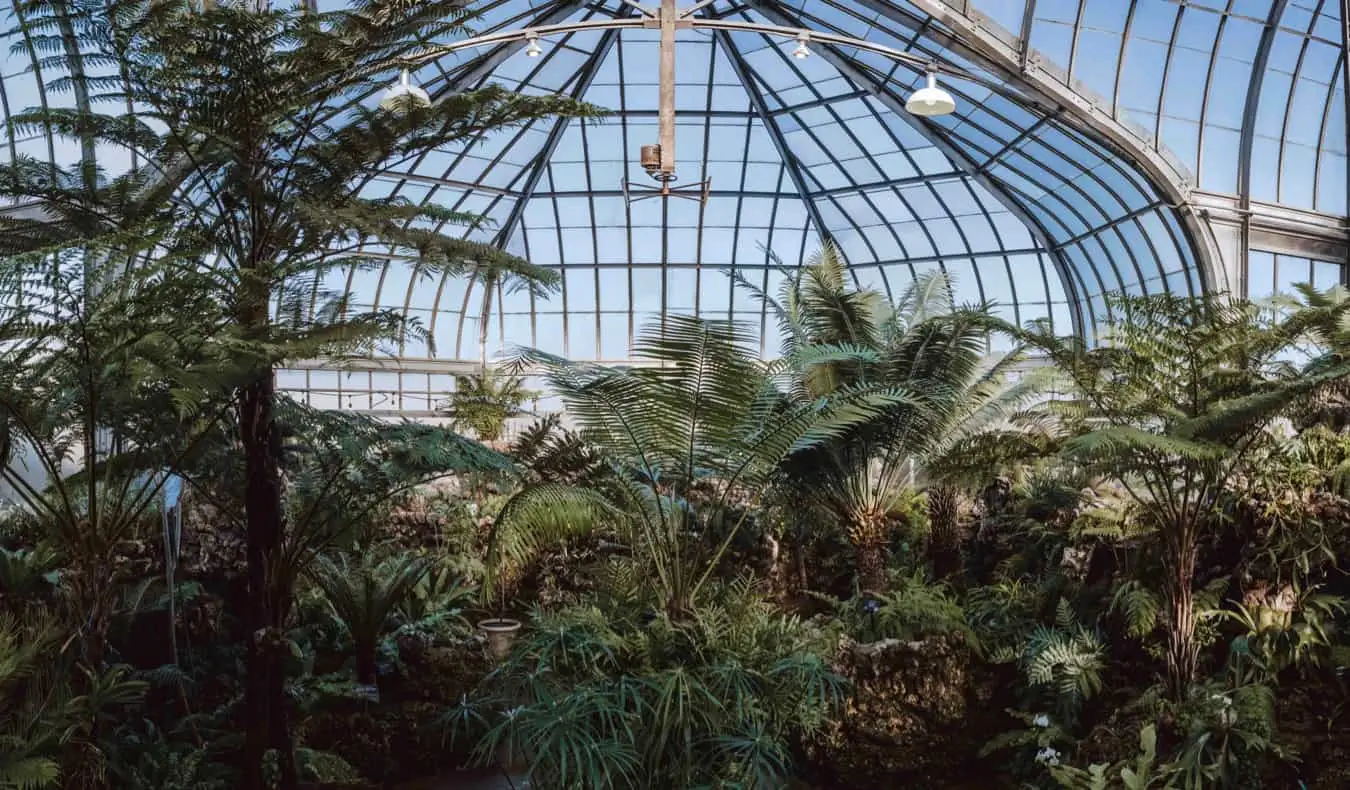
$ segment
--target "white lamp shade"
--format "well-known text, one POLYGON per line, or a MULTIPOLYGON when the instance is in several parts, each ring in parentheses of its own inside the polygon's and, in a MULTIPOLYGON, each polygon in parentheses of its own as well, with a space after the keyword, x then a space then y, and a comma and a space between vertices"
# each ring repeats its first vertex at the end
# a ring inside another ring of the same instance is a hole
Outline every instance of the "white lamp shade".
POLYGON ((427 108, 431 106, 430 96, 424 89, 410 82, 409 74, 406 70, 401 73, 400 80, 389 87, 381 98, 380 107, 385 110, 391 112, 403 111, 411 107, 427 108))
POLYGON ((945 90, 936 85, 936 74, 930 73, 927 76, 927 85, 915 91, 906 103, 906 110, 913 115, 924 117, 942 116, 952 114, 955 110, 956 106, 954 98, 945 90))

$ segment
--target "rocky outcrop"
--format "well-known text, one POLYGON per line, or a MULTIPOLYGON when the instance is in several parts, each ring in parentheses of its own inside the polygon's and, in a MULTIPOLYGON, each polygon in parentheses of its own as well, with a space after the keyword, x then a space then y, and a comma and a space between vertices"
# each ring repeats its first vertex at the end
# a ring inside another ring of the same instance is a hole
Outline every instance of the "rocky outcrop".
POLYGON ((805 747, 811 775, 818 785, 841 788, 894 788, 946 790, 962 786, 963 780, 981 774, 977 751, 999 729, 1002 706, 994 700, 996 677, 956 635, 911 642, 889 639, 865 645, 844 641, 834 668, 854 683, 852 696, 822 735, 805 747))

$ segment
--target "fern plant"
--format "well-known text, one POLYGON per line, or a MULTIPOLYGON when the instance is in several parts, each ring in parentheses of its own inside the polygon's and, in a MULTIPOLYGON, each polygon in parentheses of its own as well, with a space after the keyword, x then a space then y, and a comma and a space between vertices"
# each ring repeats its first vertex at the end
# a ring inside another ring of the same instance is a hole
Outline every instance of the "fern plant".
POLYGON ((1166 616, 1166 670, 1171 694, 1180 700, 1196 674, 1199 657, 1193 587, 1199 546, 1218 522, 1218 503, 1238 481, 1254 447, 1266 437, 1268 426, 1297 399, 1350 372, 1350 367, 1331 365, 1299 375, 1283 357, 1298 339, 1299 331, 1291 325, 1274 326, 1251 304, 1221 296, 1197 298, 1158 295, 1109 297, 1112 314, 1103 342, 1090 347, 1083 339, 1057 338, 1046 325, 1026 334, 1026 339, 1055 363, 1071 381, 1072 392, 1052 405, 1073 437, 1064 446, 1063 455, 1095 474, 1118 480, 1137 506, 1140 517, 1156 529, 1166 573, 1162 582, 1166 616))
POLYGON ((1080 624, 1067 600, 1059 599, 1054 626, 1039 626, 1030 635, 1023 654, 1022 665, 1029 683, 1050 693, 1060 718, 1067 723, 1075 722, 1083 704, 1102 690, 1102 673, 1106 666, 1106 647, 1098 634, 1080 624))

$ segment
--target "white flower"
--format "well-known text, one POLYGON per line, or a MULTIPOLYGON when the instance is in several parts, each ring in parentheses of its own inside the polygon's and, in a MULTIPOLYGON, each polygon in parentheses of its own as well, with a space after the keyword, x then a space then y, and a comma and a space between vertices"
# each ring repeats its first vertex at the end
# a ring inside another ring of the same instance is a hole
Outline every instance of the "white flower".
POLYGON ((1044 714, 1038 714, 1032 721, 1033 725, 1040 728, 1048 728, 1050 723, 1049 720, 1048 715, 1044 714))
POLYGON ((1055 766, 1059 765, 1059 761, 1060 753, 1053 748, 1048 746, 1041 749, 1035 756, 1035 762, 1042 763, 1051 766, 1055 766))

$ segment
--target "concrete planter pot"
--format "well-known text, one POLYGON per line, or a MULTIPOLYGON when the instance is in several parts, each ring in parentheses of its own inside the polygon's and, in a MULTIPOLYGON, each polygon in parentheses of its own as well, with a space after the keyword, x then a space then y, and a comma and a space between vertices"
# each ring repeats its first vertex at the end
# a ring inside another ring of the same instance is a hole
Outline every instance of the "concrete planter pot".
POLYGON ((504 660, 509 654, 512 646, 522 626, 520 621, 507 618, 493 618, 478 622, 478 628, 486 635, 490 653, 494 659, 499 662, 504 660))

